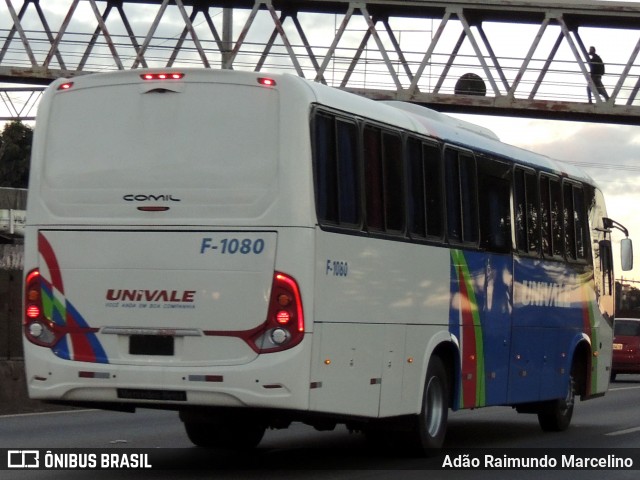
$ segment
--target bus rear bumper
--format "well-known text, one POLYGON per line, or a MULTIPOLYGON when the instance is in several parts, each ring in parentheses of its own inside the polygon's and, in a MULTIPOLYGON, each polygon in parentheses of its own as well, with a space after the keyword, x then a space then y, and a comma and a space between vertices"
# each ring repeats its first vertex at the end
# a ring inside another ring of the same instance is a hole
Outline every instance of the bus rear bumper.
POLYGON ((84 404, 122 404, 131 407, 145 407, 175 409, 191 406, 239 407, 262 408, 281 408, 299 410, 308 410, 309 393, 309 351, 304 342, 290 350, 258 356, 255 360, 244 365, 176 367, 164 365, 122 365, 79 362, 59 359, 47 350, 39 348, 27 356, 27 385, 30 398, 56 402, 84 404))

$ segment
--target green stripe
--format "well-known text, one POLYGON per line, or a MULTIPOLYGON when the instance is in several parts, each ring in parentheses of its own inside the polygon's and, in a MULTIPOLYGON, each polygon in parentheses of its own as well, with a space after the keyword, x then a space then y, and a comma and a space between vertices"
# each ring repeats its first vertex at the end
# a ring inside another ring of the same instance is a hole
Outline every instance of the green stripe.
MULTIPOLYGON (((454 265, 462 267, 463 279, 458 278, 458 281, 464 281, 469 299, 474 327, 476 354, 476 406, 485 406, 486 402, 486 388, 484 359, 485 361, 483 335, 479 312, 471 275, 463 252, 459 250, 452 250, 454 265)), ((455 271, 458 272, 458 267, 455 271)))

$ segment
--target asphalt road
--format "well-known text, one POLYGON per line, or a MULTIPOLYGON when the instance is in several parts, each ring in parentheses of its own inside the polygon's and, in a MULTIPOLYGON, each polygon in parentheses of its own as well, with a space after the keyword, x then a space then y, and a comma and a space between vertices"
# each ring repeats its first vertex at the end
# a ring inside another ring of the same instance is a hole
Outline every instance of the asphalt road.
MULTIPOLYGON (((176 412, 141 410, 134 414, 108 412, 96 410, 72 411, 8 416, 0 417, 0 448, 17 449, 37 448, 42 449, 78 448, 139 450, 144 449, 177 449, 166 451, 172 471, 110 471, 92 472, 90 478, 190 478, 286 478, 323 479, 360 478, 372 479, 389 478, 492 478, 514 478, 514 472, 482 470, 452 471, 432 470, 441 466, 442 459, 418 459, 398 452, 374 451, 361 434, 351 434, 342 426, 331 432, 318 432, 307 426, 296 423, 286 430, 268 431, 256 451, 242 454, 220 451, 207 451, 193 447, 185 433, 176 412)), ((605 397, 577 404, 570 430, 559 433, 543 433, 539 427, 535 416, 518 414, 513 409, 498 407, 451 413, 445 448, 452 449, 516 449, 541 452, 534 449, 577 448, 611 449, 630 448, 640 449, 640 376, 620 375, 605 397)), ((640 471, 554 471, 544 471, 544 479, 638 478, 640 471)), ((0 478, 89 478, 86 471, 0 471, 0 478)), ((541 478, 541 471, 520 470, 516 477, 541 478)))

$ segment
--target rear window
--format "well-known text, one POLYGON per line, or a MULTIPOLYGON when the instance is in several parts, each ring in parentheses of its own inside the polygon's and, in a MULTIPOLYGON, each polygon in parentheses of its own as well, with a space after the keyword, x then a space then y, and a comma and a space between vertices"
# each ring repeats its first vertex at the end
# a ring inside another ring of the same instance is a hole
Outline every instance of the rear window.
POLYGON ((224 192, 232 192, 238 201, 245 197, 254 198, 276 181, 278 151, 277 91, 257 87, 203 83, 187 83, 183 92, 142 92, 139 84, 121 85, 73 90, 58 94, 53 101, 46 142, 44 182, 53 189, 153 188, 153 192, 162 192, 162 188, 216 190, 216 196, 224 203, 224 192))
POLYGON ((615 323, 614 332, 616 336, 640 336, 640 321, 616 320, 615 323))

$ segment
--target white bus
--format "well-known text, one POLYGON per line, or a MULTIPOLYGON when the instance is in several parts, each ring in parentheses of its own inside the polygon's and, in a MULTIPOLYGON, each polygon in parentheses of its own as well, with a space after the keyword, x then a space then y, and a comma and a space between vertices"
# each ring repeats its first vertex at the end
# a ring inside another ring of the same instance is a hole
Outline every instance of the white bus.
MULTIPOLYGON (((608 218, 602 195, 592 180, 576 168, 503 144, 489 131, 411 104, 377 102, 288 75, 189 69, 129 71, 56 80, 48 89, 39 107, 33 148, 25 238, 24 344, 28 387, 32 399, 131 412, 140 407, 178 410, 190 440, 203 447, 256 447, 266 428, 283 428, 300 421, 324 430, 341 423, 375 437, 397 436, 425 453, 443 445, 449 410, 509 404, 521 412, 536 413, 544 430, 563 430, 569 425, 576 396, 588 399, 605 394, 610 376, 614 294, 611 231, 617 224, 608 218)), ((630 240, 624 239, 624 263, 630 260, 630 240)))

